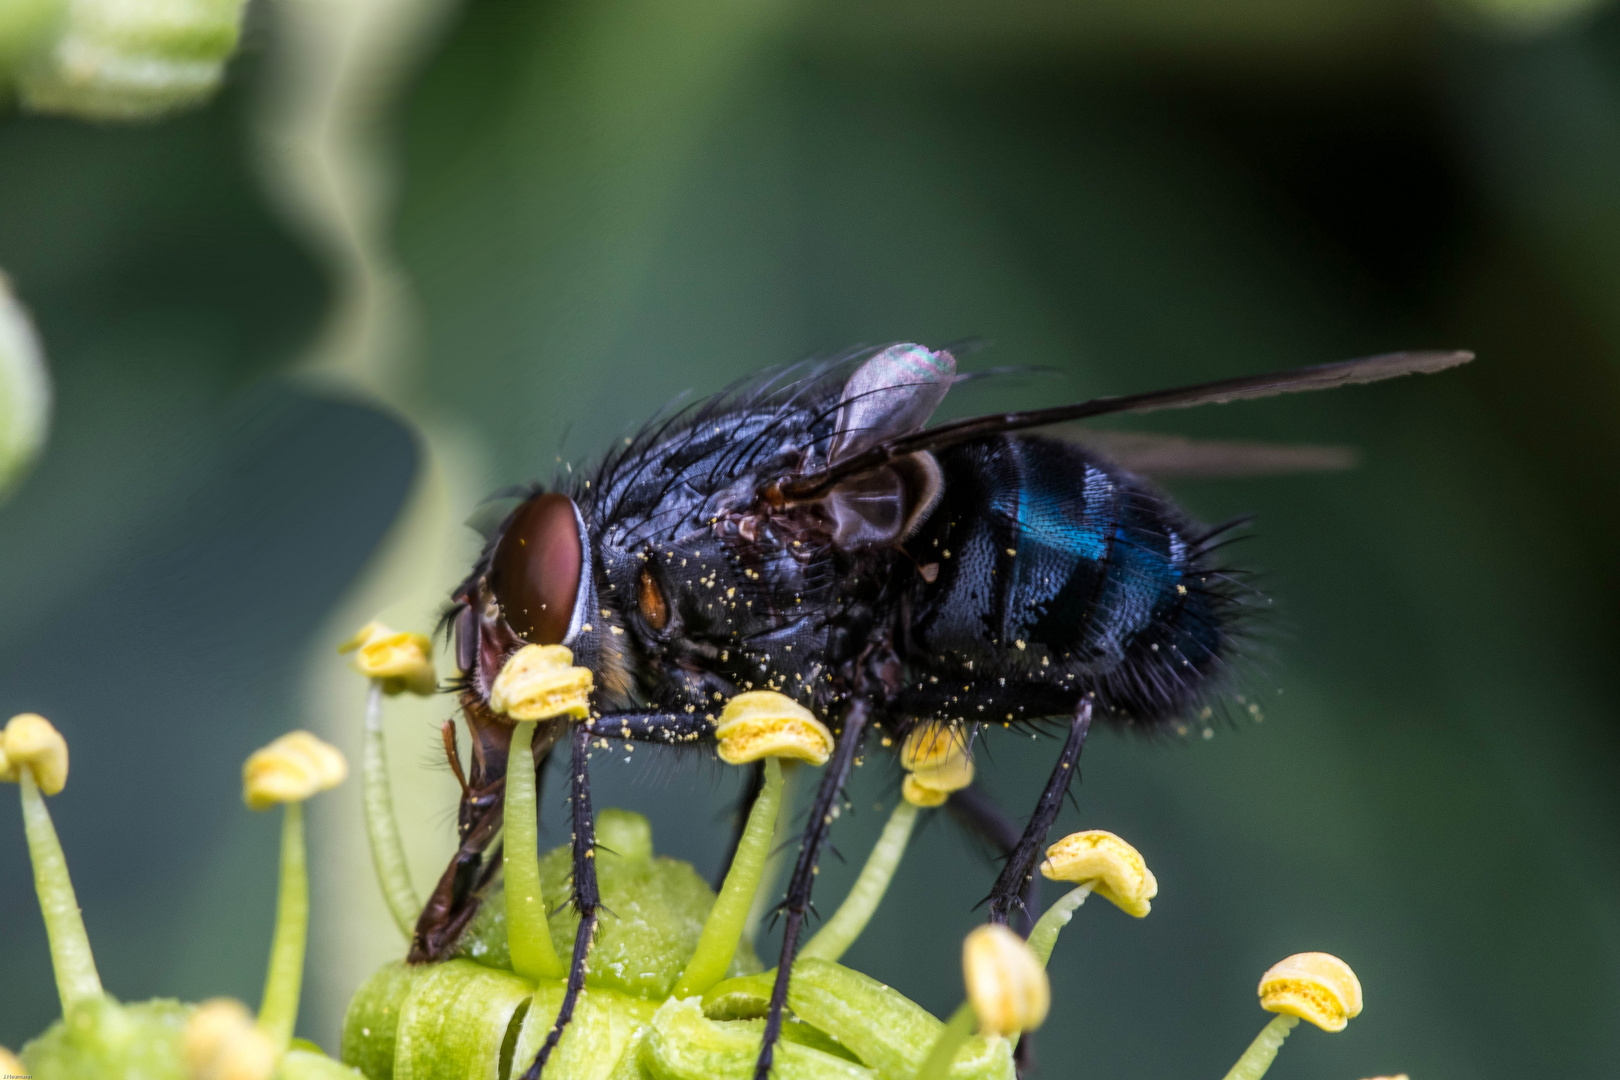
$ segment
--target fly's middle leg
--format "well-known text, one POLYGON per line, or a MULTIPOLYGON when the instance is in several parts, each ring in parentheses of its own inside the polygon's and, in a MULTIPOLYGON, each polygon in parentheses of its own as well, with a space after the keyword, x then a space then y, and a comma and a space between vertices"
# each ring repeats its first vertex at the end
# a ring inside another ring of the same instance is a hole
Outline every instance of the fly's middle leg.
POLYGON ((754 1080, 768 1080, 774 1058, 774 1047, 780 1035, 793 963, 797 952, 799 936, 809 907, 819 855, 826 843, 834 816, 833 810, 842 792, 871 714, 871 703, 863 698, 855 698, 844 715, 843 726, 810 810, 809 819, 784 903, 784 938, 759 1055, 754 1073, 754 1080))

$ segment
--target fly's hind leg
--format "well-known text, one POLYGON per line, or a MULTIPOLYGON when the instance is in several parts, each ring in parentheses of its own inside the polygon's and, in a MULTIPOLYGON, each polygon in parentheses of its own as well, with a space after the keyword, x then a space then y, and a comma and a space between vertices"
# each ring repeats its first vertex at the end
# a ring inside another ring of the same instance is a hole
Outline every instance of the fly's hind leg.
MULTIPOLYGON (((964 827, 991 845, 1001 860, 1010 859, 1017 848, 1022 831, 1010 814, 977 786, 970 786, 950 794, 947 809, 964 827)), ((1020 897, 1021 910, 1014 912, 1013 928, 1026 938, 1039 914, 1039 881, 1031 874, 1020 897)))
POLYGON ((1080 755, 1092 718, 1093 704, 1088 696, 1078 703, 1063 750, 1029 821, 996 881, 988 898, 990 922, 1006 924, 1010 913, 1022 903, 1021 897, 1033 883, 1035 871, 1049 831, 1061 808, 1062 802, 1077 771, 1080 755))
POLYGON ((570 806, 573 837, 573 902, 580 916, 564 997, 557 1017, 534 1061, 522 1075, 522 1080, 537 1080, 571 1019, 585 981, 587 957, 598 925, 600 904, 595 862, 594 818, 590 795, 588 760, 592 732, 588 724, 573 724, 570 784, 571 788, 570 806))
POLYGON ((784 913, 784 934, 782 950, 771 997, 760 1052, 754 1073, 754 1080, 768 1080, 774 1058, 774 1047, 780 1035, 793 962, 797 952, 799 936, 809 907, 818 859, 827 839, 834 816, 833 810, 842 792, 870 716, 871 704, 863 697, 851 701, 834 749, 810 810, 808 824, 782 909, 784 913))

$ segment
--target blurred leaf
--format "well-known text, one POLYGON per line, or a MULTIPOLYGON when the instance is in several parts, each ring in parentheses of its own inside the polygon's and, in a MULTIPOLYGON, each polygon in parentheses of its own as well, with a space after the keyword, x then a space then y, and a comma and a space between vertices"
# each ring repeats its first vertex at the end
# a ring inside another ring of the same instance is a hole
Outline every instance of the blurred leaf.
POLYGON ((51 385, 42 348, 28 315, 11 291, 8 280, 0 273, 0 502, 4 499, 29 468, 45 442, 51 411, 51 385))

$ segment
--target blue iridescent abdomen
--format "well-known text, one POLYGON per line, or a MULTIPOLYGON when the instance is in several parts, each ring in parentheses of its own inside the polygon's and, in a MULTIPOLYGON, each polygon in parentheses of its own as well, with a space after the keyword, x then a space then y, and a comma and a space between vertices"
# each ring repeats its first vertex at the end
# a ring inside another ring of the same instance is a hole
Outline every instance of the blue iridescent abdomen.
POLYGON ((908 659, 919 675, 906 694, 917 711, 945 718, 1003 720, 1004 704, 1017 702, 1012 720, 1033 719, 1029 710, 1066 710, 1081 693, 1094 692, 1103 706, 1122 720, 1154 722, 1183 712, 1206 695, 1228 644, 1231 600, 1209 567, 1203 531, 1147 483, 1078 445, 1037 437, 1005 436, 947 450, 939 459, 946 481, 943 501, 906 547, 927 572, 913 590, 908 659), (982 703, 964 690, 968 684, 1002 702, 982 703))

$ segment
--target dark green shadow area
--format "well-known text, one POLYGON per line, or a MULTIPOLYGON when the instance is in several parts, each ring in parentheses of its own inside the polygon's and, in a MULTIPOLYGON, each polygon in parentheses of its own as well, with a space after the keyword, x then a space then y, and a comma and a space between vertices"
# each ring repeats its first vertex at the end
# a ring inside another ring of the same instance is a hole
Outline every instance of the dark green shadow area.
MULTIPOLYGON (((258 1000, 274 907, 276 822, 240 806, 240 764, 249 752, 301 720, 299 693, 308 640, 391 523, 411 483, 418 451, 397 420, 352 404, 321 398, 275 374, 313 334, 324 294, 313 266, 272 221, 247 167, 240 96, 232 92, 202 113, 157 125, 118 129, 12 117, 0 126, 0 261, 35 314, 58 383, 55 428, 46 454, 20 494, 0 511, 0 711, 41 711, 59 726, 73 747, 71 786, 51 802, 106 987, 120 998, 234 996, 258 1000)), ((58 1010, 14 798, 8 787, 0 816, 0 1044, 16 1046, 44 1029, 58 1010)))

